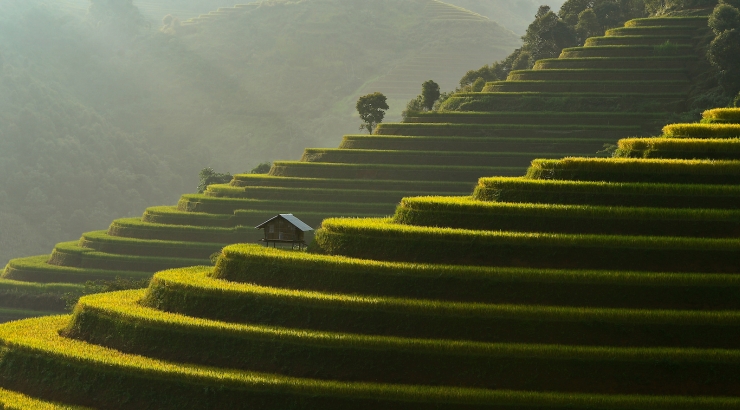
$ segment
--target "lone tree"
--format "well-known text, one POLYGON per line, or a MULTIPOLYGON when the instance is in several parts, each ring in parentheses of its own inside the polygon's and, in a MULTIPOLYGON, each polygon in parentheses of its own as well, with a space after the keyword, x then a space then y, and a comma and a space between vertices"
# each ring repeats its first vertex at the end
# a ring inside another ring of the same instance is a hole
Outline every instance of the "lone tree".
POLYGON ((204 193, 208 186, 212 184, 224 184, 230 182, 233 176, 229 173, 219 173, 214 170, 210 166, 201 170, 199 174, 200 182, 198 186, 198 193, 204 193))
POLYGON ((364 124, 360 125, 360 129, 366 129, 371 135, 376 125, 382 122, 385 114, 385 111, 389 109, 386 96, 379 92, 375 92, 361 97, 357 100, 356 108, 364 124))
POLYGON ((432 110, 435 103, 440 97, 441 94, 439 85, 435 81, 429 80, 422 84, 422 104, 424 108, 428 111, 432 110))

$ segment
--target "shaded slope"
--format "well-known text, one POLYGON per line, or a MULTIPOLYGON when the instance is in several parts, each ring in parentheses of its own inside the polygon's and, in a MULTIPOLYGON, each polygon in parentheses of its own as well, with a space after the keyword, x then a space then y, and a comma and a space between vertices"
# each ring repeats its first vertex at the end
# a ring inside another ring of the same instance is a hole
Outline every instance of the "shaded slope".
MULTIPOLYGON (((72 315, 33 319, 0 325, 0 340, 7 352, 0 358, 0 386, 42 398, 107 408, 270 408, 511 409, 723 409, 740 407, 740 384, 735 376, 740 367, 740 288, 736 226, 740 223, 739 211, 690 201, 692 193, 737 195, 737 185, 715 180, 697 184, 683 183, 674 171, 689 167, 688 175, 734 175, 738 172, 709 172, 702 164, 715 158, 713 146, 738 140, 692 139, 699 134, 685 133, 680 142, 694 146, 695 159, 646 159, 621 139, 617 158, 570 157, 559 160, 537 159, 524 178, 482 177, 473 196, 404 198, 392 219, 331 218, 323 221, 310 254, 245 244, 224 247, 215 267, 196 267, 157 272, 147 289, 85 296, 72 315), (640 206, 597 206, 569 194, 578 182, 595 197, 609 189, 617 197, 643 190, 640 206), (572 202, 569 206, 551 204, 534 189, 518 200, 490 201, 497 188, 499 197, 526 185, 549 184, 572 202), (619 181, 639 167, 650 167, 676 182, 619 181), (677 193, 685 195, 668 208, 649 203, 677 193), (598 182, 585 182, 594 170, 605 170, 598 182), (696 230, 706 224, 715 224, 719 229, 696 230), (546 162, 552 171, 548 176, 540 172, 546 162)), ((740 163, 740 156, 710 165, 721 170, 740 163)), ((676 137, 660 136, 643 142, 677 144, 676 137)), ((712 130, 715 124, 691 125, 712 130)))

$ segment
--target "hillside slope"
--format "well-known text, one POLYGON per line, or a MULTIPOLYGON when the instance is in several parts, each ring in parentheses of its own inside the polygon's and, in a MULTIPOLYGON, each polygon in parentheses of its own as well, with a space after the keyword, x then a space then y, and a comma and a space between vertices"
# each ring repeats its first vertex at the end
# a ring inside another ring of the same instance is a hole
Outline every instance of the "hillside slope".
POLYGON ((298 408, 347 409, 671 409, 714 410, 740 408, 740 340, 740 267, 740 212, 736 209, 740 191, 740 108, 705 111, 703 124, 674 124, 664 127, 661 137, 621 139, 616 158, 572 157, 561 159, 535 159, 523 178, 482 177, 472 196, 404 198, 392 218, 335 218, 324 220, 310 252, 280 250, 241 244, 224 248, 215 267, 193 267, 156 273, 148 288, 82 297, 72 315, 37 318, 0 325, 0 387, 37 399, 110 409, 298 408))
POLYGON ((698 60, 694 46, 704 41, 706 18, 633 19, 626 28, 609 31, 602 41, 627 43, 610 46, 597 45, 564 50, 562 58, 539 61, 534 70, 514 71, 509 81, 489 83, 485 92, 459 94, 449 99, 440 111, 411 114, 404 123, 382 123, 374 135, 346 135, 339 149, 307 148, 300 161, 275 161, 269 175, 239 174, 228 185, 211 185, 205 193, 183 195, 177 206, 149 207, 141 218, 116 219, 106 231, 86 232, 79 241, 59 243, 51 254, 10 260, 2 276, 7 281, 80 283, 91 279, 144 278, 157 270, 209 263, 209 256, 230 243, 256 241, 262 234, 251 227, 278 213, 292 213, 314 226, 329 216, 381 216, 391 214, 397 202, 406 195, 458 195, 469 191, 478 177, 486 175, 521 175, 533 158, 590 154, 623 136, 648 135, 671 114, 682 109, 692 78, 692 65, 698 60), (662 49, 641 44, 645 37, 624 35, 637 29, 681 44, 672 55, 649 55, 662 49))

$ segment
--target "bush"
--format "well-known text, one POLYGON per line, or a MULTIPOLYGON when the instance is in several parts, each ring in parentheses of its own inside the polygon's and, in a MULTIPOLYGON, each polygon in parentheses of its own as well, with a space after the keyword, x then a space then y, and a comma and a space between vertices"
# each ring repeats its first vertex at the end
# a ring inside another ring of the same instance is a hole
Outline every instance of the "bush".
POLYGON ((233 176, 229 173, 218 173, 213 170, 213 168, 208 167, 202 169, 199 174, 200 182, 197 188, 199 193, 203 193, 209 185, 214 184, 221 184, 230 182, 233 176))
POLYGON ((719 4, 710 16, 708 23, 709 27, 714 31, 715 35, 719 35, 725 31, 736 29, 740 29, 740 11, 735 7, 725 4, 719 4))
POLYGON ((249 174, 265 174, 269 173, 271 167, 271 163, 269 161, 267 162, 261 163, 257 165, 257 166, 250 170, 249 174))

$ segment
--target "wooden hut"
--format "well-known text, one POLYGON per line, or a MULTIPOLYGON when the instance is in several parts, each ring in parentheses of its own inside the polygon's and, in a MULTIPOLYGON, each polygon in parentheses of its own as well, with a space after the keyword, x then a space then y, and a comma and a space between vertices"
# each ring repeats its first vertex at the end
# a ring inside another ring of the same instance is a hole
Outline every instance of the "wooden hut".
POLYGON ((304 233, 313 230, 310 226, 291 214, 279 214, 256 226, 255 228, 264 230, 264 238, 259 241, 265 242, 268 247, 271 241, 274 248, 277 243, 290 243, 294 249, 297 245, 299 249, 305 246, 304 233))

